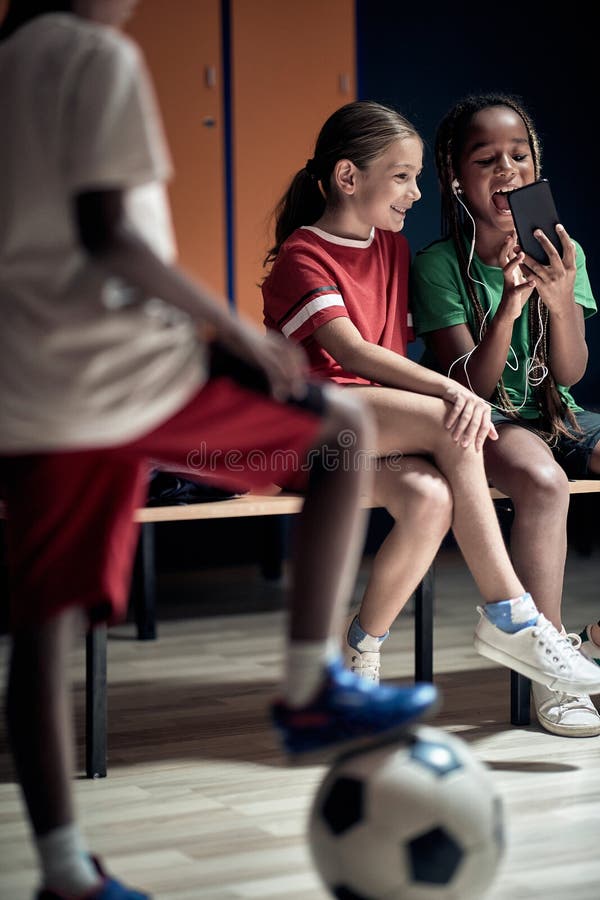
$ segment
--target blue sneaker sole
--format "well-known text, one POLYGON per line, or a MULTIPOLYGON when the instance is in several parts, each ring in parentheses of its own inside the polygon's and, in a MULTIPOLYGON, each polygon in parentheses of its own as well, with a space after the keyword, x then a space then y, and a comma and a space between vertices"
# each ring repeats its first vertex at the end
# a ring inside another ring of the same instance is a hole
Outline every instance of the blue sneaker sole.
POLYGON ((282 726, 274 723, 281 736, 284 751, 290 763, 314 765, 323 762, 329 762, 342 755, 364 748, 397 741, 413 725, 436 714, 441 705, 441 695, 436 692, 434 698, 417 709, 403 720, 387 728, 354 734, 344 734, 338 723, 333 725, 330 731, 324 730, 314 733, 298 731, 293 735, 282 726))

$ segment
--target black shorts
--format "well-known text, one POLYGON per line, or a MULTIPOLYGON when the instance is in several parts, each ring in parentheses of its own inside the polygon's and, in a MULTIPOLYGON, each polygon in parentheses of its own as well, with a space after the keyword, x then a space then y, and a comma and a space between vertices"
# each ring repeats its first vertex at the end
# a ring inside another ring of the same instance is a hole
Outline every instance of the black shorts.
MULTIPOLYGON (((580 434, 569 427, 574 437, 560 436, 555 446, 550 447, 555 459, 570 479, 596 478, 600 476, 589 471, 590 458, 595 447, 600 441, 600 413, 583 410, 574 414, 581 429, 580 434)), ((517 425, 533 431, 539 426, 539 419, 522 419, 515 421, 496 410, 492 410, 492 421, 495 426, 507 424, 517 425)))

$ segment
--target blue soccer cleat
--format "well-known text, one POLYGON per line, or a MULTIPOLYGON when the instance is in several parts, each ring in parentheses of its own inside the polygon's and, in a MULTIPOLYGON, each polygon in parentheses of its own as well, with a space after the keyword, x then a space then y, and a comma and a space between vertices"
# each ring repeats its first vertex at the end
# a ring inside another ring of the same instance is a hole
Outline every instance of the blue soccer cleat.
MULTIPOLYGON (((99 861, 95 857, 91 859, 103 880, 101 885, 97 888, 83 895, 79 900, 151 900, 151 895, 133 889, 126 886, 106 875, 99 861)), ((48 889, 42 889, 37 896, 37 900, 68 900, 65 896, 48 889)))
POLYGON ((367 743, 376 738, 391 738, 396 733, 437 709, 440 697, 435 686, 428 683, 419 683, 409 687, 375 684, 359 678, 344 668, 340 660, 328 664, 326 680, 318 695, 309 705, 294 709, 280 700, 272 706, 272 721, 281 734, 284 748, 290 754, 310 754, 329 751, 341 752, 360 743, 367 743))

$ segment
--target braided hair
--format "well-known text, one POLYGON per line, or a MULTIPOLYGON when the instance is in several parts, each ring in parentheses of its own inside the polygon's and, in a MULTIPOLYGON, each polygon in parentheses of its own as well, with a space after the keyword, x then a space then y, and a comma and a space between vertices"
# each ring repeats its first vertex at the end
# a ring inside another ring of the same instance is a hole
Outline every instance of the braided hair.
MULTIPOLYGON (((438 127, 435 143, 435 158, 442 199, 442 233, 452 238, 463 282, 473 309, 477 335, 485 333, 487 326, 486 314, 474 283, 468 276, 468 254, 463 235, 473 229, 470 223, 465 222, 465 216, 452 187, 452 182, 459 169, 460 158, 466 142, 473 117, 479 112, 490 107, 507 107, 516 113, 525 124, 534 167, 535 180, 541 176, 541 146, 533 121, 517 97, 500 94, 486 94, 464 98, 447 113, 438 127)), ((574 415, 562 399, 548 363, 549 311, 540 300, 538 290, 534 290, 528 302, 530 344, 536 348, 533 367, 547 369, 547 374, 539 385, 534 386, 534 397, 539 410, 539 427, 535 430, 548 444, 553 445, 561 435, 573 436, 571 429, 581 431, 574 415)), ((512 403, 501 377, 492 398, 506 416, 514 420, 520 420, 519 412, 512 403)))
POLYGON ((328 203, 336 202, 329 183, 336 164, 340 159, 349 159, 360 169, 365 169, 388 149, 394 141, 413 137, 420 138, 416 130, 399 112, 373 101, 354 101, 338 109, 327 119, 318 136, 313 156, 296 175, 275 209, 275 245, 269 250, 264 262, 265 267, 274 262, 284 241, 300 226, 313 224, 321 217, 328 203))

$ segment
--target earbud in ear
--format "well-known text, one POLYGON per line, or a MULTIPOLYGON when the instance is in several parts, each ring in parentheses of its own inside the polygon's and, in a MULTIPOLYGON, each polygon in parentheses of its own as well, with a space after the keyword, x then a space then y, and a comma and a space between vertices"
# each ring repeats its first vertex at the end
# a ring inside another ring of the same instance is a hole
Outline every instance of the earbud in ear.
POLYGON ((455 194, 462 194, 463 192, 461 187, 460 186, 458 179, 455 178, 452 182, 451 186, 455 194))

